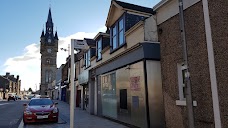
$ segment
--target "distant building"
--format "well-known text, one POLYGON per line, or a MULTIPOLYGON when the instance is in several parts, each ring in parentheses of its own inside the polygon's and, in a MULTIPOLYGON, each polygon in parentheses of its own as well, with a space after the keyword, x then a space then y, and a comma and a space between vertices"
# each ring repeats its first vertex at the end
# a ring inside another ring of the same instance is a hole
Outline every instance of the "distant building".
POLYGON ((19 80, 19 76, 18 74, 16 78, 15 79, 14 75, 10 75, 9 71, 8 73, 7 71, 6 75, 0 75, 0 99, 4 99, 8 98, 8 93, 14 93, 18 95, 20 95, 21 91, 20 89, 21 87, 21 80, 19 80))

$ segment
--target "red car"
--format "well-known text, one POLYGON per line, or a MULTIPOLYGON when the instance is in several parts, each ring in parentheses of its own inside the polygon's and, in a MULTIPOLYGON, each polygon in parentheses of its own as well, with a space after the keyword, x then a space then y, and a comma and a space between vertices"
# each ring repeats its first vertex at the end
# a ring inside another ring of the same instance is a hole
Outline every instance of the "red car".
POLYGON ((36 122, 47 122, 45 121, 52 122, 58 122, 58 119, 59 111, 56 105, 59 103, 55 103, 49 98, 32 98, 30 102, 28 104, 24 104, 25 107, 23 115, 23 120, 24 124, 26 124, 36 122))

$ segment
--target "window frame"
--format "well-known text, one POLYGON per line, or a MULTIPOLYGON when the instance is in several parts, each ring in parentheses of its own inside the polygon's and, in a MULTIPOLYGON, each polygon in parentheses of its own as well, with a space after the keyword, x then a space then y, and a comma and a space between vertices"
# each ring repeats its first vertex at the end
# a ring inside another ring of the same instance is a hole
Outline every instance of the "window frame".
POLYGON ((102 52, 101 54, 102 48, 102 38, 100 38, 96 43, 96 57, 97 61, 101 60, 102 58, 102 52), (99 48, 99 44, 100 42, 100 46, 99 48), (100 54, 100 58, 99 56, 100 54))
POLYGON ((110 31, 111 29, 110 34, 110 41, 111 49, 111 53, 117 50, 122 47, 122 46, 126 44, 125 39, 125 16, 124 14, 112 25, 110 31), (123 42, 124 43, 120 44, 120 39, 121 35, 120 37, 120 32, 123 32, 123 42), (114 45, 113 40, 115 36, 116 40, 116 46, 117 47, 113 48, 114 45), (123 25, 123 28, 121 29, 119 29, 121 20, 123 23, 122 27, 123 25), (116 33, 113 37, 113 30, 116 26, 116 33))
POLYGON ((85 68, 87 68, 91 66, 91 49, 88 49, 84 54, 84 62, 85 64, 84 63, 85 68))

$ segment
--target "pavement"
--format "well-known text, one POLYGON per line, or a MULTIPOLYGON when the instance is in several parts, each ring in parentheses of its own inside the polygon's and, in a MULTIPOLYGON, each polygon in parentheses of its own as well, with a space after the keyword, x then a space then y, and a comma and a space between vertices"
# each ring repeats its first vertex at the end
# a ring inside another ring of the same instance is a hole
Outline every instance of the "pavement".
MULTIPOLYGON (((114 122, 104 118, 93 115, 91 115, 86 111, 79 108, 76 108, 75 111, 75 115, 74 128, 127 128, 127 126, 114 122)), ((57 123, 52 123, 32 124, 24 125, 22 120, 18 128, 70 128, 70 105, 62 101, 56 101, 54 102, 58 102, 58 107, 60 112, 59 115, 59 122, 57 123)))

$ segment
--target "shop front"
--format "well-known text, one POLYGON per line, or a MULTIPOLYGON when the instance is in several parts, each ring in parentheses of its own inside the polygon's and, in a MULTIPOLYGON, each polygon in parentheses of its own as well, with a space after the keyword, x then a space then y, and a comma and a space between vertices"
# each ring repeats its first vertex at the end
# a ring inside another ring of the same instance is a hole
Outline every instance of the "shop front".
POLYGON ((150 127, 163 128, 165 124, 164 121, 164 111, 162 89, 161 75, 160 54, 160 45, 153 43, 147 43, 143 44, 137 49, 116 59, 111 62, 96 69, 97 80, 97 85, 98 105, 97 107, 98 115, 113 119, 122 122, 135 126, 145 128, 150 127))
MULTIPOLYGON (((76 99, 80 100, 81 105, 80 103, 80 105, 83 110, 85 110, 89 111, 89 87, 88 83, 89 79, 89 72, 86 70, 84 70, 78 77, 78 82, 77 93, 79 93, 80 91, 81 95, 77 94, 75 95, 82 97, 80 98, 76 97, 76 99)), ((76 101, 76 103, 78 102, 80 101, 76 101)))

